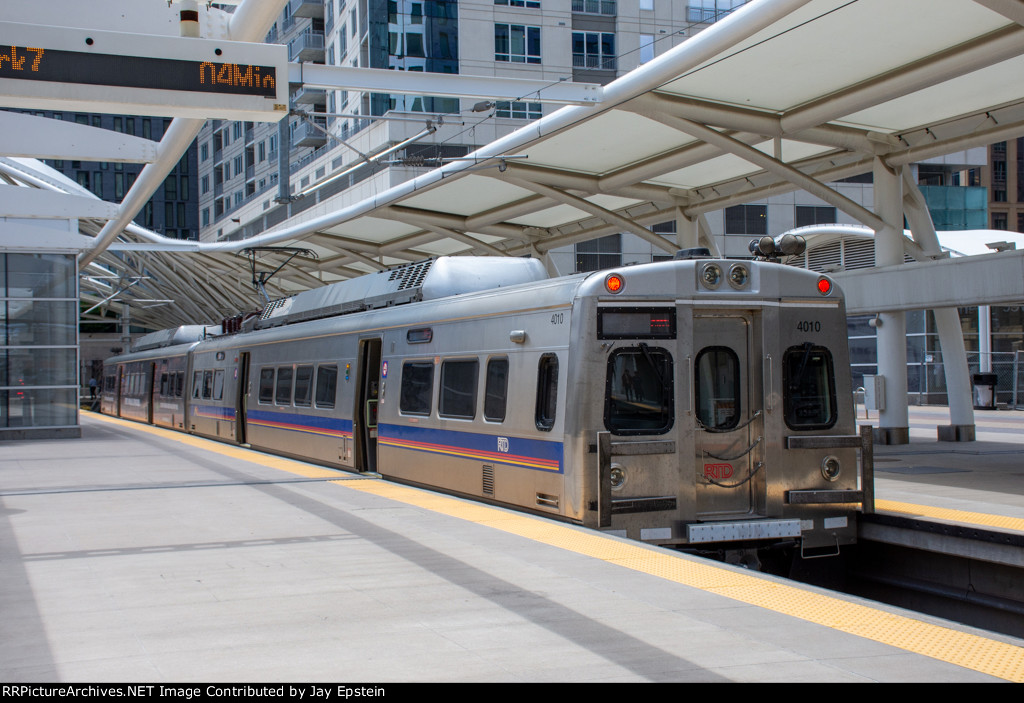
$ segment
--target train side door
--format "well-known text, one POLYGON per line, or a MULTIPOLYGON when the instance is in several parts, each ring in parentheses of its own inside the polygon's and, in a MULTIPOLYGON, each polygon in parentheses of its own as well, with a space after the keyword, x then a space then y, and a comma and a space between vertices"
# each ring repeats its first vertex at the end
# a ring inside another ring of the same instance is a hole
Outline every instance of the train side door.
POLYGON ((117 366, 116 383, 116 389, 114 409, 114 417, 121 417, 122 409, 122 404, 123 394, 127 392, 125 367, 122 363, 117 366))
POLYGON ((235 437, 239 444, 247 444, 246 425, 246 417, 248 397, 250 388, 249 376, 250 358, 250 352, 240 352, 236 369, 237 378, 236 393, 236 405, 235 409, 236 425, 235 437))
POLYGON ((158 385, 157 368, 155 362, 150 362, 147 366, 148 380, 146 398, 147 407, 146 414, 146 419, 148 424, 153 424, 156 402, 156 398, 158 385))
POLYGON ((760 420, 760 401, 752 365, 758 356, 752 353, 753 320, 750 314, 739 311, 695 312, 693 322, 694 358, 692 390, 696 421, 695 436, 696 510, 699 519, 725 518, 753 513, 759 502, 756 491, 763 481, 758 460, 762 453, 759 436, 763 424, 760 420))
POLYGON ((381 356, 382 340, 377 338, 359 340, 358 374, 359 383, 355 397, 353 437, 356 446, 355 465, 358 471, 377 472, 377 414, 381 383, 381 356))

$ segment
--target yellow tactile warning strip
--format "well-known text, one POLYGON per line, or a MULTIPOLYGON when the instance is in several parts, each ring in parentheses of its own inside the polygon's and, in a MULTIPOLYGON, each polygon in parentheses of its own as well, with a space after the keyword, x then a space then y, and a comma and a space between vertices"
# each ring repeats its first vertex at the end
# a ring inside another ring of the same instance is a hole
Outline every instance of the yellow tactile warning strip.
POLYGON ((1024 532, 1024 519, 1005 516, 944 508, 884 500, 876 500, 875 504, 876 510, 891 512, 950 521, 960 524, 970 524, 1024 532))
MULTIPOLYGON (((483 525, 542 543, 753 605, 1014 682, 1024 682, 1024 648, 972 634, 962 632, 791 585, 721 567, 717 565, 609 537, 564 524, 378 480, 341 480, 333 483, 483 525)), ((307 477, 328 478, 339 473, 300 462, 264 455, 240 448, 171 431, 88 413, 90 417, 156 434, 218 453, 307 477)))

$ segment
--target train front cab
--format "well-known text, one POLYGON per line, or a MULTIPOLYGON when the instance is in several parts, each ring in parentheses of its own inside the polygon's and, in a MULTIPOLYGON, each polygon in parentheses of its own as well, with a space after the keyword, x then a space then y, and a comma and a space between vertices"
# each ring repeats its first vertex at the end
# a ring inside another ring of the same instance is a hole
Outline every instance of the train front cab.
POLYGON ((592 337, 600 351, 589 374, 604 377, 603 417, 590 419, 602 428, 596 436, 594 482, 587 490, 585 523, 652 543, 740 555, 768 546, 798 545, 806 557, 838 553, 841 546, 855 541, 854 500, 859 500, 853 409, 850 401, 845 313, 838 292, 817 290, 817 276, 782 266, 745 262, 740 286, 725 280, 733 261, 668 263, 621 272, 623 280, 602 291, 592 315, 592 337), (709 262, 718 279, 705 269, 709 262), (664 291, 677 291, 670 301, 664 291))

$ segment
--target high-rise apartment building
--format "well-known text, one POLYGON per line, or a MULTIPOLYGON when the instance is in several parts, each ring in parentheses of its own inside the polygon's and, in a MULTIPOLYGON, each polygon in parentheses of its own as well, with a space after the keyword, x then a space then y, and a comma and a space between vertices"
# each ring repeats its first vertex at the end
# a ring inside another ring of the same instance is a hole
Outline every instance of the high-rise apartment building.
MULTIPOLYGON (((291 61, 406 71, 518 77, 556 81, 568 80, 604 84, 654 58, 744 3, 738 0, 330 0, 291 0, 266 40, 288 45, 291 61)), ((198 139, 201 237, 208 241, 248 238, 278 224, 348 205, 409 179, 434 166, 439 158, 459 157, 559 107, 530 101, 528 97, 480 106, 476 100, 292 87, 292 109, 300 112, 277 124, 209 122, 198 139), (433 131, 371 166, 365 160, 423 131, 429 121, 433 131)))
POLYGON ((989 168, 983 177, 983 185, 988 187, 989 228, 994 229, 1024 232, 1024 137, 1013 140, 996 143, 989 147, 989 168))
MULTIPOLYGON (((199 239, 197 168, 197 148, 193 143, 178 163, 135 218, 135 223, 171 238, 195 240, 199 239)), ((47 159, 46 163, 100 198, 110 202, 121 202, 144 167, 142 163, 94 162, 65 159, 59 160, 47 159)), ((67 121, 157 141, 161 139, 171 120, 167 118, 144 116, 97 114, 61 111, 21 110, 26 113, 46 118, 67 121)))

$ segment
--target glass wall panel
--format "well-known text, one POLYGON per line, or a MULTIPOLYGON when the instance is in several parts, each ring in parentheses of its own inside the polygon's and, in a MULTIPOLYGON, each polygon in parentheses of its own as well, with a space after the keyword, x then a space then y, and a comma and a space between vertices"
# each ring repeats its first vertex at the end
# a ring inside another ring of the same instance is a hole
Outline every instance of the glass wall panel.
POLYGON ((75 257, 65 254, 0 253, 0 388, 0 430, 12 430, 75 426, 77 422, 77 376, 78 308, 75 257))
POLYGON ((0 386, 37 386, 76 385, 76 350, 72 348, 8 348, 0 350, 0 386))
POLYGON ((74 259, 66 255, 36 254, 7 254, 7 297, 58 298, 71 298, 75 296, 76 273, 74 259))
POLYGON ((6 301, 7 331, 6 343, 13 346, 75 345, 77 341, 77 301, 38 301, 24 299, 6 301))
POLYGON ((26 388, 22 390, 0 390, 0 429, 63 426, 76 425, 76 389, 50 389, 26 388))

